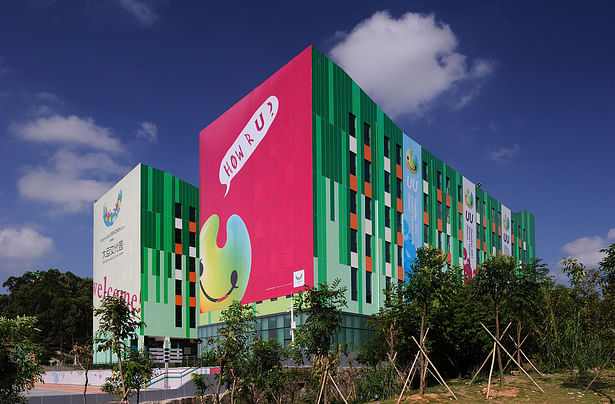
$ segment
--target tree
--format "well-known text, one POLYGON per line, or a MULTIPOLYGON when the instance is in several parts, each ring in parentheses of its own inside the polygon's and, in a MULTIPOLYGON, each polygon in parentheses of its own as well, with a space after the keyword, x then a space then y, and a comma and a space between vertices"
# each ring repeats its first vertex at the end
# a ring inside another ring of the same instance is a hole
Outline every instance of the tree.
POLYGON ((128 348, 126 344, 126 341, 137 337, 136 329, 145 325, 138 317, 135 310, 131 310, 124 299, 119 296, 107 296, 102 300, 101 307, 94 310, 94 315, 99 317, 99 329, 98 334, 95 338, 98 352, 109 350, 116 355, 119 375, 119 384, 121 388, 122 399, 126 399, 129 392, 123 366, 123 360, 128 348))
POLYGON ((615 243, 612 243, 608 248, 600 250, 601 252, 605 253, 605 257, 598 263, 600 269, 602 273, 602 279, 605 285, 606 291, 612 295, 615 295, 615 243))
POLYGON ((214 399, 215 404, 220 402, 220 392, 222 381, 231 389, 231 403, 235 402, 235 392, 245 386, 244 381, 253 370, 250 361, 250 348, 256 337, 255 324, 255 313, 251 306, 241 305, 239 301, 233 301, 229 307, 221 312, 221 319, 226 325, 218 330, 218 336, 208 339, 207 344, 203 351, 202 358, 203 364, 216 366, 220 368, 217 378, 217 384, 214 399))
POLYGON ((516 351, 517 361, 521 365, 521 354, 520 350, 522 327, 524 321, 528 321, 537 313, 543 287, 547 279, 548 268, 545 264, 541 263, 539 259, 536 259, 531 262, 522 264, 520 270, 516 271, 512 286, 509 291, 507 300, 506 308, 511 318, 517 321, 516 343, 517 347, 516 351))
MULTIPOLYGON (((515 281, 515 272, 518 265, 518 261, 515 257, 507 255, 502 255, 498 256, 490 256, 484 262, 477 274, 473 279, 476 296, 479 299, 487 299, 492 303, 495 316, 496 338, 500 340, 500 320, 499 316, 502 302, 507 296, 515 281)), ((500 348, 496 344, 496 351, 498 366, 500 377, 500 387, 503 387, 503 382, 504 376, 500 348)))
POLYGON ((84 404, 87 404, 88 373, 92 365, 93 361, 93 345, 91 341, 83 345, 74 345, 72 350, 71 350, 70 354, 73 355, 77 364, 84 372, 85 380, 83 394, 83 400, 84 404))
POLYGON ((123 378, 119 372, 119 362, 116 366, 111 377, 107 379, 105 383, 102 387, 103 391, 112 394, 124 394, 124 388, 127 392, 127 396, 123 396, 124 399, 132 394, 136 394, 137 404, 139 404, 140 398, 140 391, 153 376, 154 364, 147 351, 130 349, 128 353, 127 359, 124 363, 123 372, 123 378))
POLYGON ((251 402, 259 402, 259 398, 263 398, 265 402, 271 402, 282 403, 282 393, 285 389, 286 375, 282 366, 282 361, 287 355, 281 344, 276 339, 270 339, 264 342, 260 339, 256 339, 251 349, 251 372, 248 381, 249 386, 246 390, 251 392, 251 402))
POLYGON ((315 376, 322 376, 321 390, 324 394, 324 401, 327 402, 326 386, 328 377, 334 372, 338 357, 339 349, 332 351, 333 338, 340 328, 342 317, 342 307, 347 307, 347 302, 345 297, 346 287, 339 287, 340 280, 336 278, 330 286, 325 282, 319 284, 318 288, 306 287, 305 291, 297 295, 294 303, 297 311, 306 316, 305 323, 298 328, 295 338, 295 345, 304 350, 311 361, 315 376))
POLYGON ((36 359, 41 349, 33 342, 37 338, 36 317, 19 317, 12 319, 0 316, 0 403, 24 403, 28 401, 23 393, 33 387, 35 380, 41 380, 42 370, 36 359))
MULTIPOLYGON (((417 249, 417 256, 408 273, 403 292, 406 303, 415 304, 420 313, 420 337, 419 342, 423 351, 426 351, 425 342, 425 327, 426 319, 432 310, 437 309, 446 304, 461 285, 461 272, 459 268, 444 270, 446 259, 440 250, 430 246, 417 249)), ((422 397, 424 392, 426 373, 426 359, 421 352, 420 361, 419 393, 422 397)))

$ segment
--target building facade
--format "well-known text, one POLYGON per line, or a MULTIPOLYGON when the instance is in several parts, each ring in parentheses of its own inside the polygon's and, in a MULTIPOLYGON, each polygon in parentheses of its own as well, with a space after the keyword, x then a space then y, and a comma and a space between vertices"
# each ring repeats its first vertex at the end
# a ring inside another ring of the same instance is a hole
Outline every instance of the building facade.
POLYGON ((535 258, 534 217, 528 211, 514 212, 406 135, 343 70, 315 49, 309 47, 200 132, 200 254, 202 261, 199 337, 214 336, 220 325, 220 312, 234 300, 254 306, 258 316, 257 327, 262 338, 275 338, 286 343, 290 341, 290 307, 293 295, 304 287, 340 279, 346 290, 348 306, 337 340, 359 346, 369 335, 365 320, 384 306, 384 290, 401 281, 416 256, 416 249, 429 244, 441 250, 446 257, 448 265, 460 265, 470 279, 488 255, 510 253, 525 263, 535 258))
MULTIPOLYGON (((191 185, 170 174, 140 163, 94 204, 93 300, 95 309, 99 307, 103 298, 109 295, 120 295, 130 308, 135 310, 146 325, 139 330, 139 339, 130 342, 133 347, 144 348, 161 348, 166 337, 172 348, 181 348, 184 357, 197 357, 198 302, 199 240, 197 236, 199 201, 198 188, 191 185)), ((95 356, 95 363, 110 363, 112 359, 110 352, 97 352, 95 356)), ((98 329, 98 319, 94 318, 94 334, 98 329)))

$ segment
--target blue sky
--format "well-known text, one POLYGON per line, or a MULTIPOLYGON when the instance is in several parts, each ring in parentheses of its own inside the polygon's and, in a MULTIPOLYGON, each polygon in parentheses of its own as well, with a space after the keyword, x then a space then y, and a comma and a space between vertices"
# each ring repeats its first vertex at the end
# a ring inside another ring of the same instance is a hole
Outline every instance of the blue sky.
POLYGON ((571 255, 592 267, 601 257, 596 251, 615 241, 615 162, 615 4, 608 1, 551 2, 519 1, 442 2, 438 1, 368 2, 220 2, 153 0, 66 1, 27 0, 0 3, 0 281, 27 270, 55 268, 90 277, 92 269, 92 202, 140 161, 198 185, 198 132, 310 43, 340 64, 388 112, 405 132, 516 212, 527 208, 536 216, 536 251, 558 274, 558 258, 571 255))

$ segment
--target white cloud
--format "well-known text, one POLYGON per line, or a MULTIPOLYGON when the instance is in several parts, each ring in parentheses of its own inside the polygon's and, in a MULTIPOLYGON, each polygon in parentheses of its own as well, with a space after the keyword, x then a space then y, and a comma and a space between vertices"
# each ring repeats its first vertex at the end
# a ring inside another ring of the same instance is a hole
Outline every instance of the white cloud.
POLYGON ((98 125, 90 118, 80 118, 74 115, 68 116, 55 115, 48 117, 41 117, 25 123, 14 124, 10 125, 9 130, 23 139, 37 142, 62 143, 87 146, 95 149, 109 151, 119 151, 121 144, 119 139, 113 135, 110 129, 98 125))
POLYGON ((503 147, 497 150, 491 151, 489 154, 489 159, 493 161, 500 162, 507 162, 511 160, 518 154, 520 150, 520 145, 516 144, 511 147, 503 147))
POLYGON ((615 228, 611 228, 605 237, 597 236, 587 237, 582 237, 565 244, 562 248, 563 251, 579 261, 587 267, 595 267, 603 258, 605 254, 599 251, 608 247, 611 243, 615 242, 615 228))
MULTIPOLYGON (((350 33, 335 33, 340 42, 330 51, 331 57, 350 74, 357 83, 379 103, 388 114, 394 117, 403 114, 420 114, 434 99, 448 90, 462 83, 467 83, 489 75, 493 69, 493 64, 485 59, 477 59, 472 63, 468 63, 466 56, 456 51, 458 44, 458 40, 448 25, 435 20, 435 16, 409 12, 397 19, 392 17, 388 11, 378 11, 370 17, 356 25, 350 33)), ((462 97, 456 108, 464 107, 476 94, 462 97)))
POLYGON ((157 140, 157 125, 152 122, 147 121, 141 123, 137 131, 137 138, 142 138, 154 144, 157 140))
POLYGON ((49 237, 43 235, 33 228, 29 226, 23 226, 21 227, 11 227, 0 229, 0 258, 25 261, 38 258, 51 251, 53 244, 53 240, 49 237))
POLYGON ((143 0, 117 0, 120 6, 126 11, 135 17, 141 24, 145 26, 149 26, 156 22, 158 18, 157 14, 152 7, 151 2, 147 2, 143 0))
POLYGON ((59 97, 51 92, 47 92, 43 91, 44 92, 40 92, 35 95, 35 98, 41 101, 49 103, 62 103, 59 97))

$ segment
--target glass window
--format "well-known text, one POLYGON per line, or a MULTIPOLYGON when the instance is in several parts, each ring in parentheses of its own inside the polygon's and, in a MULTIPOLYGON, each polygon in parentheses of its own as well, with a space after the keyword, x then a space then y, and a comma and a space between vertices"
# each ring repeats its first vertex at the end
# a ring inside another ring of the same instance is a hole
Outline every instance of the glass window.
POLYGON ((460 184, 457 188, 457 199, 458 201, 462 201, 462 187, 460 184))
POLYGON ((463 242, 461 241, 459 241, 459 247, 458 245, 459 251, 459 257, 462 257, 463 259, 463 242))
POLYGON ((387 172, 385 172, 384 175, 384 186, 385 192, 389 192, 390 194, 390 174, 387 172))
POLYGON ((371 283, 372 273, 366 271, 366 303, 372 303, 372 285, 371 283))
POLYGON ((396 215, 396 226, 397 231, 401 232, 402 230, 401 218, 401 214, 397 212, 396 215))
POLYGON ((428 225, 424 225, 424 235, 423 239, 424 243, 429 243, 429 229, 428 225))
POLYGON ((357 194, 355 191, 351 190, 350 193, 350 210, 352 213, 356 213, 357 211, 357 194))
POLYGON ((446 184, 445 182, 446 190, 446 194, 450 194, 450 179, 447 175, 446 180, 446 184))
POLYGON ((366 197, 365 200, 365 218, 369 220, 371 220, 372 215, 371 200, 371 199, 366 197))
POLYGON ((391 245, 389 242, 385 242, 385 261, 388 263, 392 262, 391 261, 391 245))
POLYGON ((370 132, 370 128, 369 124, 365 123, 364 122, 363 129, 363 138, 364 142, 366 145, 370 145, 371 143, 370 132))
POLYGON ((189 207, 189 220, 192 222, 196 222, 196 208, 194 207, 189 207))
POLYGON ((351 251, 356 252, 357 252, 357 230, 351 229, 351 251))
POLYGON ((175 323, 176 327, 182 327, 182 306, 176 306, 175 309, 175 323))
POLYGON ((384 155, 385 157, 389 157, 389 153, 390 143, 389 138, 386 136, 384 136, 384 155))
POLYGON ((182 216, 182 206, 181 204, 176 202, 175 205, 175 217, 177 218, 181 218, 182 216))
POLYGON ((437 241, 437 247, 438 249, 442 249, 442 234, 439 230, 438 232, 437 241))
POLYGON ((459 213, 458 216, 458 228, 461 229, 463 228, 463 217, 461 213, 459 213))
POLYGON ((365 255, 369 257, 373 256, 372 255, 371 242, 371 236, 369 235, 365 235, 365 255))
POLYGON ((402 156, 402 150, 400 145, 396 144, 396 156, 397 164, 401 164, 402 156))
POLYGON ((356 117, 351 113, 349 113, 349 135, 356 138, 356 117))
POLYGON ((437 204, 437 208, 436 215, 437 219, 441 219, 441 210, 442 210, 441 206, 442 206, 441 202, 438 201, 437 204))
POLYGON ((450 224, 450 209, 447 205, 446 210, 446 223, 449 224, 450 224))
POLYGON ((437 189, 442 189, 442 185, 441 183, 442 179, 442 175, 440 171, 437 171, 437 189))
POLYGON ((364 160, 364 178, 366 182, 370 183, 371 181, 371 164, 368 160, 364 160))
POLYGON ((194 247, 196 247, 196 236, 195 238, 196 234, 197 233, 191 232, 189 234, 189 246, 194 247))
POLYGON ((401 198, 402 196, 402 182, 400 179, 396 179, 396 193, 397 197, 401 198))
POLYGON ((402 266, 403 259, 402 254, 403 256, 403 250, 401 246, 398 246, 397 249, 397 262, 398 266, 402 266))
POLYGON ((349 152, 349 166, 350 174, 356 175, 356 155, 353 151, 349 152))
POLYGON ((177 244, 181 244, 182 240, 181 233, 182 232, 181 229, 176 228, 175 231, 175 243, 177 244))
POLYGON ((423 194, 423 210, 426 212, 428 212, 429 201, 428 200, 428 196, 427 194, 423 194))
POLYGON ((423 180, 428 181, 428 164, 427 162, 423 162, 423 180))
POLYGON ((389 227, 390 229, 390 220, 391 210, 390 208, 385 206, 385 227, 389 227))

